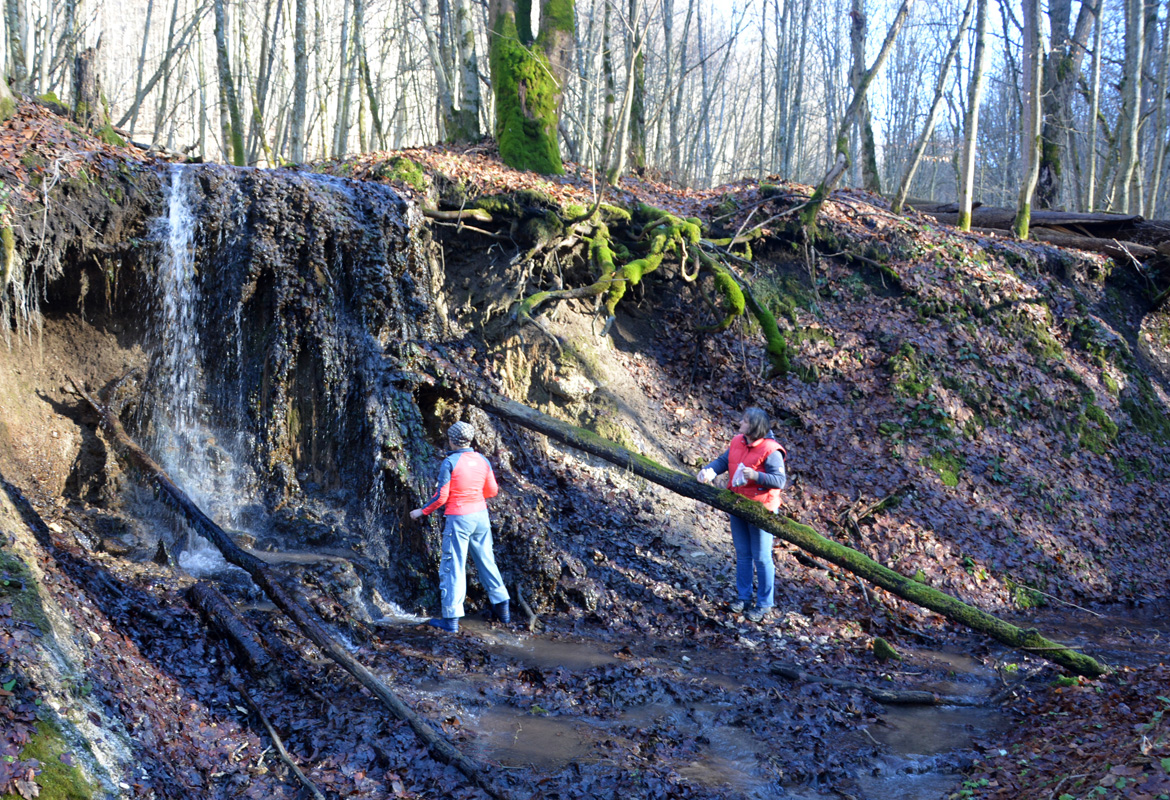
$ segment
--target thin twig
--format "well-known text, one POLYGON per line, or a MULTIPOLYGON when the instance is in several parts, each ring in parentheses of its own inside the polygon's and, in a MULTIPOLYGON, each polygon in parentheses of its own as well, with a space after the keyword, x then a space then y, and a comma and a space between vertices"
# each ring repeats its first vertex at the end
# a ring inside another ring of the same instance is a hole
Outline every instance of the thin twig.
POLYGON ((291 769, 296 777, 306 788, 315 800, 326 800, 325 796, 317 788, 293 760, 284 745, 282 740, 262 710, 239 681, 233 677, 229 676, 228 683, 240 695, 251 710, 261 721, 273 742, 275 748, 282 761, 291 769))

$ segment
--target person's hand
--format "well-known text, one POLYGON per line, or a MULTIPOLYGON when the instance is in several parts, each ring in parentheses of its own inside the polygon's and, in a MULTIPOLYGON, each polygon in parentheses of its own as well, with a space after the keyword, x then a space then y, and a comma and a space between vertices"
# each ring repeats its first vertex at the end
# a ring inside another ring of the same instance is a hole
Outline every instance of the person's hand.
POLYGON ((758 480, 759 471, 744 467, 743 474, 744 479, 750 482, 754 482, 758 480))
POLYGON ((705 467, 698 472, 697 476, 697 480, 701 483, 707 484, 714 480, 716 473, 711 469, 705 467))
POLYGON ((420 508, 416 508, 410 512, 410 518, 416 520, 423 516, 423 510, 420 508))

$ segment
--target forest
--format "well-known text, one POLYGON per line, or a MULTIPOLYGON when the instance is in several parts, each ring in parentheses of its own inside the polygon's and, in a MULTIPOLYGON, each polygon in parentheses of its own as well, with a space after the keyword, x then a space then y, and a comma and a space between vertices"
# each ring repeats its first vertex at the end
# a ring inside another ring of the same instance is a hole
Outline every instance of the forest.
POLYGON ((1164 2, 779 0, 538 0, 252 0, 4 0, 0 131, 0 798, 653 798, 1170 799, 1170 539, 1170 226, 1166 183, 1170 10, 1164 2), (449 601, 453 517, 426 516, 467 436, 494 472, 487 503, 498 571, 474 556, 464 601, 449 601), (749 429, 770 455, 750 465, 735 442, 749 429), (764 482, 781 463, 783 489, 764 482))

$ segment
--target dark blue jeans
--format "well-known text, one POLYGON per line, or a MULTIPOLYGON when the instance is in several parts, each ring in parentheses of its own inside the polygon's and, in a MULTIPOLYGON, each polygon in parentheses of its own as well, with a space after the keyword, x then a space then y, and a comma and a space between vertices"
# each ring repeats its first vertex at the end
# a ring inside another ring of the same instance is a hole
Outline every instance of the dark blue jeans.
POLYGON ((753 603, 753 576, 758 584, 754 605, 761 609, 771 609, 774 604, 774 566, 772 552, 774 538, 772 534, 757 527, 734 515, 729 515, 732 538, 736 553, 736 585, 738 598, 750 607, 753 603))

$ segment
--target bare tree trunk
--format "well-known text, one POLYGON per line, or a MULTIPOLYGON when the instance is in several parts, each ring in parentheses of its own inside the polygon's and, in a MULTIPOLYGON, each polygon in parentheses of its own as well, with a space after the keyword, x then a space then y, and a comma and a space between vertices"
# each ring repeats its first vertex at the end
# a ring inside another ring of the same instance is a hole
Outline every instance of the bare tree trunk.
POLYGON ((1142 94, 1141 90, 1145 32, 1145 12, 1143 0, 1125 0, 1126 27, 1125 40, 1125 58, 1123 78, 1123 90, 1122 121, 1120 125, 1120 151, 1118 172, 1115 181, 1117 197, 1122 213, 1128 213, 1136 207, 1140 207, 1140 199, 1135 190, 1139 153, 1139 140, 1142 94))
POLYGON ((836 155, 833 163, 828 172, 816 188, 813 195, 799 216, 804 227, 810 228, 814 226, 821 207, 833 190, 848 166, 848 132, 859 110, 869 86, 887 59, 896 38, 908 15, 915 0, 904 0, 894 19, 872 67, 864 74, 838 127, 836 141, 836 155))
MULTIPOLYGON (((636 0, 629 0, 630 17, 626 22, 632 32, 633 40, 627 63, 628 71, 624 91, 622 108, 617 121, 616 133, 611 165, 607 172, 607 183, 615 185, 625 171, 629 154, 628 150, 631 130, 631 122, 638 82, 637 64, 642 56, 641 49, 644 38, 642 31, 643 25, 636 0)), ((643 161, 644 159, 644 141, 643 143, 643 161)))
POLYGON ((84 128, 91 131, 99 130, 108 124, 102 107, 100 83, 97 68, 97 49, 88 48, 77 56, 74 70, 73 111, 75 121, 84 128))
POLYGON ((974 182, 974 167, 978 133, 980 109, 984 92, 987 57, 988 0, 978 0, 978 7, 976 17, 976 37, 967 108, 965 112, 964 133, 964 141, 960 174, 960 206, 958 223, 960 230, 969 231, 971 227, 971 214, 973 202, 974 182))
MULTIPOLYGON (((154 0, 148 0, 142 43, 139 56, 134 95, 135 100, 140 96, 143 76, 145 72, 145 64, 147 45, 149 41, 154 0)), ((139 107, 139 103, 135 102, 134 107, 129 123, 129 129, 133 134, 135 130, 139 107)))
POLYGON ((637 0, 629 0, 629 15, 633 32, 631 63, 630 68, 633 73, 628 129, 629 134, 628 160, 634 171, 639 173, 646 167, 646 105, 645 43, 647 34, 648 22, 642 20, 642 13, 637 0))
POLYGON ((1024 116, 1023 151, 1025 166, 1018 198, 1016 219, 1013 230, 1018 238, 1027 240, 1030 218, 1032 199, 1039 173, 1041 125, 1042 52, 1040 38, 1040 0, 1023 0, 1023 55, 1024 116))
POLYGON ((1161 55, 1157 85, 1157 97, 1156 120, 1153 137, 1154 161, 1151 177, 1151 184, 1146 205, 1149 216, 1157 219, 1161 211, 1160 194, 1162 183, 1162 175, 1166 150, 1167 130, 1167 107, 1170 73, 1170 16, 1162 22, 1161 55))
POLYGON ((16 92, 25 91, 29 68, 25 44, 28 34, 27 20, 24 3, 20 0, 5 0, 5 18, 8 42, 8 66, 6 71, 16 92))
POLYGON ((1040 164, 1035 200, 1037 208, 1054 208, 1061 204, 1065 193, 1064 163, 1067 133, 1073 126, 1072 120, 1073 92, 1080 77, 1082 65, 1095 12, 1091 0, 1082 1, 1072 36, 1068 31, 1072 0, 1049 0, 1049 15, 1052 44, 1050 52, 1044 57, 1042 103, 1043 125, 1040 164))
POLYGON ((934 96, 926 123, 917 141, 892 204, 892 210, 896 213, 901 213, 909 188, 929 140, 932 135, 942 103, 943 95, 951 66, 957 55, 971 19, 976 0, 968 0, 961 20, 942 63, 936 83, 934 96))
POLYGON ((679 63, 673 74, 679 77, 675 91, 670 118, 670 173, 675 181, 682 181, 682 149, 679 127, 685 90, 685 81, 681 78, 688 73, 687 62, 687 54, 689 50, 689 38, 692 19, 697 0, 688 0, 687 12, 681 40, 677 49, 679 53, 679 63))
POLYGON ((454 10, 457 41, 459 89, 459 107, 457 113, 455 136, 456 141, 475 142, 481 140, 480 116, 482 101, 479 82, 479 71, 471 7, 469 0, 455 0, 454 10))
POLYGON ((1094 40, 1091 95, 1090 106, 1090 128, 1088 137, 1089 171, 1085 211, 1094 211, 1097 198, 1096 190, 1097 182, 1097 143, 1098 121, 1100 113, 1100 94, 1102 49, 1102 22, 1101 18, 1102 0, 1098 0, 1094 26, 1094 40))
POLYGON ((228 0, 214 0, 215 20, 215 33, 221 104, 221 125, 224 129, 224 152, 229 161, 237 166, 244 166, 246 157, 243 139, 243 123, 228 51, 227 24, 225 4, 228 0), (226 126, 224 116, 225 105, 227 113, 226 126))
MULTIPOLYGON (((863 92, 855 117, 860 138, 862 185, 866 190, 880 194, 882 190, 877 164, 876 149, 868 103, 863 92)), ((852 56, 851 75, 851 87, 856 94, 865 73, 864 57, 867 23, 863 0, 852 0, 851 23, 851 35, 850 39, 852 56)))
POLYGON ((294 45, 294 84, 290 125, 290 160, 297 164, 305 162, 306 122, 308 83, 308 67, 309 55, 307 45, 307 12, 308 0, 295 0, 294 45))
POLYGON ((338 70, 338 82, 340 90, 338 94, 332 150, 333 158, 339 158, 345 154, 348 137, 351 78, 350 61, 350 31, 351 23, 350 12, 351 4, 350 0, 344 0, 341 17, 340 56, 338 70))

